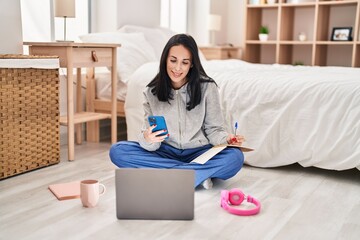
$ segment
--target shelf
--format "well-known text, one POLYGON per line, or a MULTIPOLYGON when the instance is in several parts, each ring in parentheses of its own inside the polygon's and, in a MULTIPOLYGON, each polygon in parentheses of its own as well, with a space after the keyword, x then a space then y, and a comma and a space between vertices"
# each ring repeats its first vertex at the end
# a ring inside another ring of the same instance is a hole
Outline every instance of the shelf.
POLYGON ((312 41, 279 41, 280 44, 293 45, 311 45, 315 43, 312 41))
MULTIPOLYGON (((96 110, 96 112, 104 112, 106 113, 111 112, 111 101, 107 100, 105 100, 95 99, 94 101, 93 99, 94 107, 96 110)), ((117 115, 122 117, 126 115, 125 114, 124 103, 120 101, 117 101, 117 115)))
MULTIPOLYGON (((91 121, 107 119, 111 119, 111 114, 100 113, 92 112, 81 112, 79 113, 75 113, 74 116, 74 124, 77 124, 91 121)), ((67 116, 60 116, 60 125, 68 126, 67 116)))
POLYGON ((343 0, 339 1, 319 0, 314 0, 311 2, 287 3, 286 0, 279 0, 278 4, 271 4, 249 5, 245 2, 246 14, 245 22, 247 23, 245 34, 244 60, 255 63, 266 63, 270 62, 284 64, 293 64, 300 61, 307 65, 360 67, 360 0, 343 0), (352 27, 352 34, 353 41, 330 41, 334 29, 340 27, 352 27), (269 38, 271 40, 264 42, 258 41, 258 31, 262 25, 268 26, 270 31, 269 38), (299 33, 304 33, 306 37, 306 41, 299 41, 299 33))
POLYGON ((314 30, 315 12, 315 7, 306 5, 302 5, 294 8, 292 4, 292 7, 285 7, 281 10, 280 37, 279 41, 297 41, 299 33, 304 32, 308 40, 313 40, 314 38, 313 34, 314 30), (306 18, 302 17, 306 15, 306 18))
POLYGON ((302 3, 284 3, 280 4, 283 5, 281 6, 285 8, 286 7, 312 7, 316 6, 316 3, 314 2, 304 2, 302 3))
POLYGON ((277 3, 273 4, 264 4, 254 5, 256 4, 252 5, 247 5, 248 8, 259 8, 257 9, 262 8, 278 8, 279 4, 277 3))
POLYGON ((257 44, 272 45, 276 45, 277 43, 277 41, 273 40, 264 41, 256 40, 247 40, 246 43, 249 44, 257 44))
POLYGON ((352 45, 355 43, 352 41, 316 41, 316 44, 319 45, 352 45))
MULTIPOLYGON (((277 36, 277 22, 276 24, 278 17, 278 7, 258 7, 254 8, 249 8, 248 11, 247 18, 247 22, 251 22, 252 26, 252 27, 247 29, 246 39, 249 40, 259 40, 258 36, 260 27, 265 25, 266 26, 270 29, 269 35, 269 39, 272 40, 276 40, 277 36), (274 21, 268 21, 268 19, 274 19, 274 21)), ((269 44, 270 41, 268 41, 264 44, 269 44)))
POLYGON ((343 0, 341 1, 320 1, 319 0, 318 5, 353 5, 358 3, 358 0, 343 0))

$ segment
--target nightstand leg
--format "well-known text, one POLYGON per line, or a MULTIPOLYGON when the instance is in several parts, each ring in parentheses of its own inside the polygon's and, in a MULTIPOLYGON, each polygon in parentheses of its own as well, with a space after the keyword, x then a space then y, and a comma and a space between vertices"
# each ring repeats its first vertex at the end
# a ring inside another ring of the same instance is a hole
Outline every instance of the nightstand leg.
POLYGON ((68 130, 68 160, 73 162, 74 158, 74 112, 73 91, 73 65, 72 48, 68 46, 67 51, 67 99, 68 97, 67 106, 68 130))
POLYGON ((112 66, 111 70, 112 82, 112 102, 111 107, 112 105, 111 112, 111 143, 113 144, 117 142, 117 73, 116 69, 117 63, 117 49, 113 47, 112 52, 112 66))
MULTIPOLYGON (((86 79, 86 111, 91 112, 95 112, 94 100, 96 99, 96 92, 95 73, 95 69, 93 68, 87 68, 86 79)), ((100 140, 100 126, 99 121, 91 121, 86 123, 86 140, 89 142, 99 142, 100 140)))
MULTIPOLYGON (((82 112, 82 83, 81 78, 82 80, 81 73, 81 68, 77 68, 77 76, 76 95, 76 112, 82 112)), ((80 124, 76 124, 75 129, 76 127, 76 144, 81 144, 82 142, 82 123, 78 123, 80 124)))

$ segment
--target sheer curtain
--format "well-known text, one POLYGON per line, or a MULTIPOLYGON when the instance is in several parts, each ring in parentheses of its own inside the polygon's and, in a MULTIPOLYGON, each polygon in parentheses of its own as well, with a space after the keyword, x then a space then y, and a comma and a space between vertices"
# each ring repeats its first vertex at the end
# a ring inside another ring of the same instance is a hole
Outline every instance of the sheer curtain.
POLYGON ((0 0, 0 24, 1 38, 0 43, 0 54, 20 54, 23 52, 22 45, 22 36, 21 15, 20 0, 0 0))
MULTIPOLYGON (((64 24, 62 18, 54 18, 53 9, 53 0, 21 0, 21 11, 23 34, 23 41, 52 41, 63 39, 64 24)), ((187 14, 188 0, 161 0, 161 25, 171 29, 176 32, 187 32, 187 14)), ((67 18, 67 39, 77 41, 79 40, 78 36, 80 35, 89 33, 89 23, 91 0, 76 0, 76 18, 67 18)))
POLYGON ((22 30, 23 28, 23 41, 51 41, 51 28, 50 7, 50 0, 21 0, 22 30))
POLYGON ((161 0, 161 26, 164 27, 168 28, 176 32, 183 33, 187 32, 187 0, 161 0))

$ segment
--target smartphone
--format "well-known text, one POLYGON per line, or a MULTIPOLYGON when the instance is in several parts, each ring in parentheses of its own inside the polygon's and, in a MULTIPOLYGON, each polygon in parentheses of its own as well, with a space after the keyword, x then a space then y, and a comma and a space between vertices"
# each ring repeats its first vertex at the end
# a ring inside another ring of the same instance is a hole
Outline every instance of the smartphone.
MULTIPOLYGON (((167 131, 156 136, 161 136, 166 135, 168 134, 168 130, 166 124, 165 118, 162 116, 149 116, 148 119, 150 126, 157 125, 152 131, 153 132, 159 131, 161 130, 165 130, 167 131)), ((164 138, 167 139, 168 137, 164 138)))

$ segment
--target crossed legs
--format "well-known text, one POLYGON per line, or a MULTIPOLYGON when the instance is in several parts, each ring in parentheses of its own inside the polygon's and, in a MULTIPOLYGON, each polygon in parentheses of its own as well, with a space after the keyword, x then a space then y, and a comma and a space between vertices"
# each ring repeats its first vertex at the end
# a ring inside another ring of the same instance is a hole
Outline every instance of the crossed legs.
POLYGON ((191 163, 192 160, 206 151, 211 148, 211 145, 190 149, 181 150, 166 144, 161 144, 161 147, 155 151, 148 151, 142 148, 137 142, 126 141, 122 141, 113 145, 110 150, 110 157, 112 162, 117 166, 121 168, 162 168, 166 169, 170 168, 183 169, 191 169, 195 170, 195 187, 202 183, 205 180, 209 178, 219 178, 225 180, 231 178, 240 170, 243 165, 244 159, 243 153, 237 148, 227 148, 216 155, 205 164, 191 163))

